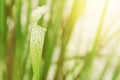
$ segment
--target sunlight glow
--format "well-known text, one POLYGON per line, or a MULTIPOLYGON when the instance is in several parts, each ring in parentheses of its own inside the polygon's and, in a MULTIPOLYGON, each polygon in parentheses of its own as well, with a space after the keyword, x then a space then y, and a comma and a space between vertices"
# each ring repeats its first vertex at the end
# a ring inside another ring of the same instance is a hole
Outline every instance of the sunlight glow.
MULTIPOLYGON (((94 40, 99 23, 101 15, 102 15, 103 8, 105 5, 105 1, 107 0, 87 0, 87 3, 85 13, 78 21, 74 30, 72 37, 68 46, 68 52, 67 57, 70 57, 75 56, 75 53, 73 54, 72 52, 79 50, 79 55, 80 56, 85 56, 87 52, 89 52, 91 49, 93 45, 94 40), (80 44, 79 49, 77 49, 78 47, 78 43, 80 44)), ((107 13, 105 17, 104 23, 101 36, 101 40, 100 45, 103 45, 103 43, 107 40, 117 31, 119 32, 115 34, 112 40, 109 41, 107 45, 104 45, 106 47, 99 52, 98 53, 104 56, 105 55, 106 55, 110 56, 111 52, 111 50, 115 45, 117 43, 120 36, 120 0, 110 0, 109 3, 108 10, 107 8, 107 13)), ((101 72, 101 70, 104 66, 105 64, 105 60, 107 60, 103 58, 101 59, 95 59, 94 65, 94 69, 93 72, 94 78, 91 78, 95 80, 96 80, 98 76, 101 72), (96 72, 97 70, 97 74, 96 72), (95 76, 96 74, 96 78, 95 76)), ((112 67, 110 67, 110 71, 106 72, 108 73, 105 78, 105 80, 111 80, 111 76, 113 72, 114 66, 112 67)), ((118 47, 116 53, 114 53, 114 56, 117 58, 115 59, 119 59, 120 55, 120 44, 118 44, 117 47, 118 47)), ((119 62, 114 60, 112 65, 114 65, 119 62)), ((76 53, 77 56, 78 54, 78 53, 76 53)))

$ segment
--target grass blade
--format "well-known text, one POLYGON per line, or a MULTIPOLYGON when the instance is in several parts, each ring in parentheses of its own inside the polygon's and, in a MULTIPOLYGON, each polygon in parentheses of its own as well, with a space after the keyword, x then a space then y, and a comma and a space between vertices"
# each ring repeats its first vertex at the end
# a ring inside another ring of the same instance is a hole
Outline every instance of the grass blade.
POLYGON ((6 23, 6 19, 5 15, 6 17, 5 13, 6 15, 5 10, 5 0, 1 0, 0 3, 0 60, 3 61, 5 60, 6 52, 6 34, 7 30, 6 23))
POLYGON ((13 64, 13 68, 12 71, 13 69, 12 76, 12 80, 17 80, 15 79, 20 80, 21 80, 21 73, 20 75, 21 67, 21 59, 23 52, 23 40, 21 30, 21 8, 22 4, 21 0, 16 0, 17 7, 16 11, 16 15, 17 19, 16 17, 17 21, 16 23, 15 34, 16 34, 15 37, 15 48, 14 57, 13 64))
POLYGON ((52 0, 52 2, 50 10, 51 10, 50 13, 51 14, 50 19, 48 23, 48 31, 46 33, 45 39, 44 54, 44 63, 43 67, 42 80, 46 80, 49 69, 51 62, 53 54, 54 48, 56 47, 58 39, 60 35, 61 25, 62 17, 62 13, 64 6, 65 0, 60 1, 58 0, 52 0), (57 6, 56 11, 55 11, 53 7, 54 7, 57 6), (56 5, 59 3, 59 6, 56 5), (49 34, 53 33, 52 34, 52 35, 49 34))
POLYGON ((5 4, 5 0, 0 0, 0 71, 1 69, 0 74, 0 80, 4 80, 5 78, 5 76, 4 76, 6 72, 5 70, 6 68, 5 62, 6 58, 6 54, 7 46, 6 42, 7 38, 6 40, 7 35, 7 31, 6 20, 6 13, 5 4))
POLYGON ((64 54, 65 54, 67 45, 71 36, 72 30, 73 30, 76 23, 79 17, 79 15, 80 17, 83 12, 84 7, 85 9, 85 2, 87 1, 84 0, 80 2, 80 0, 75 0, 73 5, 72 10, 69 17, 68 18, 65 26, 63 30, 61 44, 61 50, 59 59, 56 72, 54 79, 57 80, 62 76, 62 68, 63 64, 64 54))

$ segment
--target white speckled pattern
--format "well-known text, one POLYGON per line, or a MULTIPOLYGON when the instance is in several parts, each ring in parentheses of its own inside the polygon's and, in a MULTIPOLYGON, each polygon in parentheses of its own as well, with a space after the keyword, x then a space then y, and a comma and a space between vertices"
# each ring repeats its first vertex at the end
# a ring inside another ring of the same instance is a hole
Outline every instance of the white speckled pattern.
POLYGON ((39 80, 40 76, 40 69, 42 58, 42 51, 44 42, 44 38, 46 29, 41 27, 37 25, 37 23, 41 17, 45 12, 46 11, 46 7, 44 5, 43 7, 39 7, 32 12, 31 19, 31 25, 32 27, 30 39, 30 49, 31 59, 33 71, 33 80, 39 80))

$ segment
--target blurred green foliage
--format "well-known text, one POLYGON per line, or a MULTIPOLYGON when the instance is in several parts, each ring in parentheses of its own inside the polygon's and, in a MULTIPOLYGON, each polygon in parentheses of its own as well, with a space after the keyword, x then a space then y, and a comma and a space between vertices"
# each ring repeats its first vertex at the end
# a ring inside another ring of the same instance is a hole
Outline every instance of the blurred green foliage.
MULTIPOLYGON (((71 39, 71 36, 75 28, 77 21, 82 18, 86 9, 87 3, 88 0, 71 0, 72 2, 71 9, 70 7, 70 12, 65 11, 65 9, 69 0, 0 0, 0 80, 32 80, 33 74, 32 65, 31 67, 30 50, 30 43, 31 23, 31 13, 36 7, 46 5, 48 9, 47 10, 46 14, 42 16, 43 17, 39 20, 38 25, 40 25, 43 27, 47 28, 47 30, 45 36, 44 45, 42 54, 42 66, 41 71, 42 69, 41 75, 40 73, 41 79, 39 80, 50 80, 48 76, 53 76, 53 80, 105 80, 104 78, 111 63, 113 59, 111 56, 105 61, 105 66, 104 66, 98 79, 93 79, 91 78, 92 74, 93 64, 95 59, 99 52, 98 48, 100 47, 102 30, 103 30, 103 25, 105 20, 106 14, 108 8, 109 0, 106 0, 106 4, 102 6, 104 6, 100 19, 97 30, 95 39, 94 40, 93 45, 90 51, 86 53, 86 56, 83 56, 79 58, 79 54, 78 56, 74 58, 74 56, 72 59, 79 63, 75 64, 71 71, 67 70, 68 65, 65 69, 63 67, 67 60, 70 61, 72 60, 66 59, 67 48, 69 43, 71 39), (54 56, 55 52, 57 47, 59 47, 59 51, 58 57, 56 62, 54 64, 53 59, 57 56, 54 56), (50 72, 51 65, 55 65, 56 69, 55 69, 54 73, 50 72), (65 17, 62 15, 66 14, 67 16, 65 17), (74 73, 77 69, 77 74, 75 73, 74 75, 74 73), (69 79, 69 74, 71 78, 69 79), (77 66, 80 65, 79 67, 77 66), (49 74, 52 73, 51 75, 49 74)), ((110 80, 120 80, 120 64, 117 64, 112 74, 112 79, 110 80)), ((111 54, 115 53, 119 43, 119 38, 115 45, 113 49, 109 50, 111 54)), ((112 37, 110 36, 105 44, 108 42, 108 44, 112 38, 113 40, 113 34, 112 37)), ((73 52, 73 54, 75 53, 79 53, 78 50, 77 52, 73 52)), ((72 61, 70 64, 72 65, 72 61)), ((77 42, 80 43, 80 41, 77 42)))

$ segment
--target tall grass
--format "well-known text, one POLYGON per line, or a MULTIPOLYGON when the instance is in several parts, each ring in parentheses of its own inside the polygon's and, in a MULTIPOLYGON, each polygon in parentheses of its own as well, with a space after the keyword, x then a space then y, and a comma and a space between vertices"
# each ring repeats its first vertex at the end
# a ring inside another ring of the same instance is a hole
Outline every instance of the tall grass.
POLYGON ((85 4, 85 0, 81 2, 78 1, 80 0, 75 0, 73 4, 73 5, 70 15, 67 20, 65 24, 67 24, 62 27, 64 27, 61 38, 62 39, 61 42, 61 50, 59 59, 58 63, 57 67, 58 65, 56 72, 56 74, 54 80, 56 80, 60 78, 63 74, 62 69, 64 57, 66 50, 67 45, 69 41, 72 31, 74 28, 75 24, 77 21, 79 17, 82 13, 84 9, 85 4))
POLYGON ((6 20, 5 15, 6 17, 5 13, 6 15, 5 10, 5 0, 1 0, 0 5, 1 5, 0 8, 0 28, 1 26, 0 31, 0 44, 1 42, 0 48, 1 52, 0 54, 0 58, 3 62, 5 60, 6 52, 6 35, 7 29, 6 24, 6 20))
MULTIPOLYGON (((78 49, 81 49, 81 45, 83 38, 84 34, 81 29, 79 32, 83 34, 76 34, 80 36, 80 38, 77 43, 77 47, 76 51, 72 51, 68 52, 68 45, 69 47, 70 42, 73 37, 73 34, 77 24, 78 20, 83 20, 88 13, 85 13, 89 0, 71 0, 72 3, 71 8, 69 13, 65 12, 65 9, 70 1, 70 0, 5 0, 0 0, 0 80, 52 80, 93 80, 90 78, 94 76, 91 75, 92 71, 93 63, 95 60, 96 56, 100 58, 99 53, 98 47, 99 49, 101 42, 102 44, 102 32, 104 27, 103 26, 106 18, 106 14, 108 10, 109 0, 106 0, 106 2, 102 12, 98 26, 97 33, 93 33, 96 34, 96 35, 94 39, 93 45, 89 53, 86 50, 86 55, 82 56, 78 49), (47 8, 47 12, 43 15, 39 14, 35 14, 35 16, 40 16, 42 17, 33 25, 34 20, 31 17, 32 10, 33 11, 38 7, 44 6, 45 4, 47 8), (45 34, 45 39, 39 39, 44 36, 42 36, 40 31, 44 29, 45 27, 47 30, 45 34), (25 13, 26 16, 23 18, 22 16, 24 12, 22 12, 22 7, 25 5, 26 10, 25 13), (68 58, 66 57, 66 53, 72 54, 71 53, 78 56, 72 56, 74 57, 68 58), (55 62, 53 58, 56 58, 56 51, 58 51, 58 58, 55 62), (71 64, 64 68, 64 64, 68 65, 67 64, 67 62, 71 64), (35 54, 36 58, 32 60, 32 58, 35 54), (64 18, 64 14, 67 14, 67 17, 64 18), (52 69, 54 65, 57 69, 52 69), (74 66, 71 61, 75 62, 74 66), (59 50, 55 49, 59 46, 59 50), (73 66, 70 71, 69 67, 70 67, 73 66), (42 47, 40 47, 41 43, 42 41, 42 47), (30 54, 32 55, 30 58, 30 54), (32 29, 30 28, 35 27, 32 29), (36 37, 34 36, 37 35, 36 37)), ((108 61, 103 61, 105 62, 105 66, 103 67, 101 72, 98 76, 98 80, 104 80, 106 76, 108 70, 115 58, 115 52, 116 54, 119 47, 119 30, 117 30, 107 38, 104 40, 102 48, 109 44, 110 41, 115 38, 118 39, 114 43, 109 51, 110 55, 106 57, 108 61), (115 37, 117 36, 118 38, 115 37)), ((115 65, 115 68, 112 73, 111 80, 119 80, 120 72, 120 66, 119 61, 118 59, 118 64, 115 65)), ((85 27, 80 25, 79 27, 80 27, 84 28, 85 27)), ((106 37, 108 33, 105 32, 106 37)), ((73 47, 75 47, 74 44, 73 47)))
POLYGON ((50 10, 50 15, 51 13, 50 18, 50 20, 48 22, 47 30, 45 38, 44 54, 44 59, 43 72, 42 76, 43 78, 41 79, 46 80, 49 69, 51 64, 53 53, 54 50, 57 44, 58 39, 59 39, 61 28, 62 15, 63 7, 64 9, 65 0, 62 0, 61 2, 58 0, 52 0, 50 10), (54 10, 53 7, 55 7, 59 4, 60 5, 56 8, 55 9, 57 10, 54 10), (52 35, 48 35, 51 34, 52 31, 52 35), (51 18, 55 17, 54 18, 54 19, 51 18), (54 40, 54 44, 53 42, 54 40))
POLYGON ((6 40, 7 36, 7 32, 6 21, 6 17, 5 19, 6 15, 5 4, 5 0, 1 0, 0 3, 0 65, 1 63, 0 67, 1 65, 0 69, 1 67, 0 74, 0 79, 4 80, 5 78, 6 72, 6 68, 5 64, 6 60, 5 62, 6 57, 7 45, 7 41, 6 43, 7 39, 6 40))
POLYGON ((90 52, 89 54, 88 52, 87 59, 85 61, 83 68, 81 71, 80 76, 80 80, 86 80, 90 78, 91 66, 92 68, 93 61, 95 57, 95 56, 97 53, 97 49, 99 45, 100 37, 102 30, 105 17, 107 11, 108 3, 109 0, 106 0, 105 6, 102 13, 102 16, 101 16, 98 28, 96 35, 95 40, 93 44, 93 46, 90 52))

